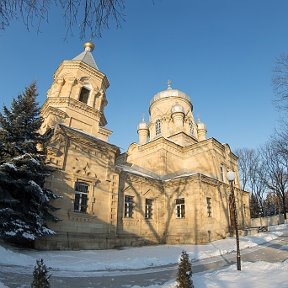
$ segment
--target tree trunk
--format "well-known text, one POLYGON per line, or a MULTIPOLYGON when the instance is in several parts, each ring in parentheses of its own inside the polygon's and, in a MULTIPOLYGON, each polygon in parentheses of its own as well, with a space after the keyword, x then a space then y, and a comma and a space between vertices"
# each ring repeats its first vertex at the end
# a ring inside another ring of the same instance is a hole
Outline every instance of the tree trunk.
POLYGON ((283 210, 284 216, 285 221, 287 219, 286 212, 287 211, 286 207, 286 203, 285 199, 286 201, 285 197, 286 199, 285 195, 285 193, 282 197, 283 210))

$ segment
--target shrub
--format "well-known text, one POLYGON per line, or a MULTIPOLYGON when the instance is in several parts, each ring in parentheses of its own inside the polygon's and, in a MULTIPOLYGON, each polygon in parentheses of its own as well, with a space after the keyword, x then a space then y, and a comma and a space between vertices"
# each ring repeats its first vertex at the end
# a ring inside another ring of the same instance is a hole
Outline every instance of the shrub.
POLYGON ((182 251, 178 267, 177 277, 176 282, 177 280, 177 288, 194 288, 192 278, 192 266, 190 261, 189 256, 186 251, 182 251))
POLYGON ((34 268, 33 275, 33 281, 31 285, 31 288, 50 288, 49 279, 51 275, 48 275, 48 269, 44 263, 43 259, 39 260, 36 260, 36 264, 34 268))

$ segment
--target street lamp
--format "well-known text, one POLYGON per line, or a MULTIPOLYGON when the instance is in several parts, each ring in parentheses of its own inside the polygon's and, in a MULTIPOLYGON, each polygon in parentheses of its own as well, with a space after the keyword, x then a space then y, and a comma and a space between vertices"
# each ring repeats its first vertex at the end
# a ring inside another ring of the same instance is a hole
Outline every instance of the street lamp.
POLYGON ((239 237, 237 219, 237 213, 235 197, 234 192, 234 188, 233 183, 235 179, 235 173, 232 171, 228 171, 227 174, 227 178, 230 184, 231 192, 231 203, 233 210, 234 217, 233 217, 236 236, 237 257, 237 270, 241 271, 241 260, 239 244, 239 237))

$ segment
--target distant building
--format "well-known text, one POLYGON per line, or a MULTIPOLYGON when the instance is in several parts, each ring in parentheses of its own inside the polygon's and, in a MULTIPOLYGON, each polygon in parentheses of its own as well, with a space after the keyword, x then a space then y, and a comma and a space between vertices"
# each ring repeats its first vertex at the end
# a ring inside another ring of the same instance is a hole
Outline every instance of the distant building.
POLYGON ((102 249, 123 246, 132 246, 162 243, 205 243, 226 237, 229 233, 231 226, 229 199, 230 190, 226 175, 228 169, 236 172, 235 188, 240 228, 249 225, 249 193, 240 190, 238 173, 237 158, 231 151, 227 144, 222 144, 213 138, 206 139, 206 127, 199 119, 196 123, 193 114, 193 106, 188 95, 181 91, 172 88, 169 81, 167 89, 156 94, 152 98, 149 109, 150 119, 146 122, 142 120, 137 126, 138 143, 132 143, 127 152, 121 154, 118 147, 108 142, 108 137, 112 132, 105 127, 107 123, 103 109, 107 105, 106 90, 109 86, 108 79, 98 68, 91 53, 94 47, 93 43, 86 42, 84 51, 74 59, 63 61, 54 74, 54 80, 41 111, 44 121, 41 132, 53 131, 53 135, 47 148, 47 163, 56 170, 46 181, 47 186, 63 197, 54 203, 60 209, 55 213, 63 221, 49 226, 58 233, 54 236, 42 238, 35 243, 36 248, 49 249, 102 249))

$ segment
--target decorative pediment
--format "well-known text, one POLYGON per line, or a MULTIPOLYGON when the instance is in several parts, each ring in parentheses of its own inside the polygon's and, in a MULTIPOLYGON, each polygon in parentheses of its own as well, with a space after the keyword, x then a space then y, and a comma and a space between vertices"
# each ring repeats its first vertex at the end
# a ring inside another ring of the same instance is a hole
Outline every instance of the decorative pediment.
POLYGON ((199 142, 193 137, 194 136, 188 135, 184 132, 179 132, 169 137, 168 140, 169 140, 181 146, 189 146, 199 142))
POLYGON ((149 189, 145 190, 144 191, 142 194, 143 197, 151 199, 157 199, 160 195, 159 191, 156 188, 155 190, 153 189, 147 188, 149 189))
POLYGON ((49 105, 45 111, 43 111, 43 117, 47 117, 49 115, 53 115, 61 119, 65 119, 69 117, 65 112, 57 108, 50 106, 49 105))
POLYGON ((91 166, 92 165, 87 162, 89 161, 84 161, 79 159, 76 157, 75 156, 74 162, 72 168, 72 169, 75 174, 82 175, 89 177, 97 178, 97 174, 92 171, 91 166))

